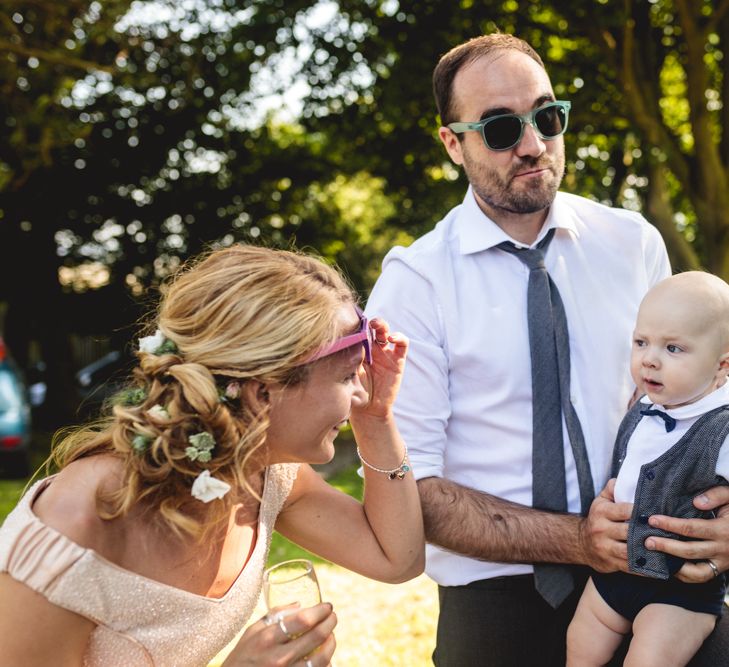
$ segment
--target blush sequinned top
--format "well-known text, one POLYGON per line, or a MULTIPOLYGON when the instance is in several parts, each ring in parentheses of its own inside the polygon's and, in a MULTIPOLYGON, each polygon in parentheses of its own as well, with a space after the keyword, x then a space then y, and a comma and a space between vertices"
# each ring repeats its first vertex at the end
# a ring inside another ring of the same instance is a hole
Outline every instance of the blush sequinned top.
POLYGON ((22 498, 0 528, 0 570, 39 593, 54 604, 91 620, 98 626, 92 631, 84 658, 84 665, 94 667, 200 667, 205 665, 235 637, 252 614, 258 599, 275 521, 291 489, 298 470, 298 464, 277 464, 267 469, 258 521, 256 544, 246 565, 225 595, 220 598, 205 597, 142 576, 113 564, 91 549, 82 547, 41 521, 32 511, 33 502, 52 481, 53 477, 37 481, 22 498))

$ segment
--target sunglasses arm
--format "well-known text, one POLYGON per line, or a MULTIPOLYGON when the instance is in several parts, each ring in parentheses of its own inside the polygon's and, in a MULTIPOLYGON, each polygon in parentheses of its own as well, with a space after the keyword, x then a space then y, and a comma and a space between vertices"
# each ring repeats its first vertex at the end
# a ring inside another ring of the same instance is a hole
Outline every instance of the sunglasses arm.
POLYGON ((447 125, 447 128, 456 133, 462 133, 468 131, 480 131, 482 126, 483 122, 454 122, 447 125))

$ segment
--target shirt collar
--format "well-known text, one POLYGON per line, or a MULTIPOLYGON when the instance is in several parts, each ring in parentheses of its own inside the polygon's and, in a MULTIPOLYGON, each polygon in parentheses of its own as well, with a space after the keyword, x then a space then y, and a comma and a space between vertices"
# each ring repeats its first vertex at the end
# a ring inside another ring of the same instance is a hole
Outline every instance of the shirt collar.
MULTIPOLYGON (((656 405, 656 407, 664 411, 676 420, 694 418, 721 406, 729 404, 729 381, 725 384, 699 400, 690 404, 671 409, 668 409, 661 405, 656 405)), ((651 402, 648 396, 643 396, 640 400, 641 403, 650 405, 651 402)))
POLYGON ((505 241, 509 241, 520 247, 534 247, 546 234, 551 228, 564 229, 572 233, 575 237, 579 237, 574 211, 563 202, 558 193, 550 208, 548 215, 537 238, 532 246, 528 246, 516 241, 507 234, 479 208, 471 186, 469 186, 458 214, 457 224, 460 252, 464 255, 476 253, 496 246, 505 241))

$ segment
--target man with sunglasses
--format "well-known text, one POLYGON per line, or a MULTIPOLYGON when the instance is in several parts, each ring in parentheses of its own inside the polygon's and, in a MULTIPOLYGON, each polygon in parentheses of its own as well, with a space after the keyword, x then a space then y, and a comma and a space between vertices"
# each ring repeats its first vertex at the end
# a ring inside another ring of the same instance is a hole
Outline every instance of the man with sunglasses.
MULTIPOLYGON (((440 612, 434 663, 440 667, 565 665, 565 635, 589 567, 603 572, 628 569, 626 539, 630 505, 613 503, 611 485, 593 498, 606 484, 616 430, 633 391, 628 371, 633 321, 644 292, 671 272, 659 232, 638 214, 558 191, 565 167, 563 134, 568 126, 570 102, 556 99, 541 58, 527 43, 507 34, 481 36, 452 49, 438 62, 432 81, 441 124, 439 136, 452 161, 463 168, 470 185, 462 204, 451 210, 435 229, 408 247, 391 250, 367 306, 411 339, 409 360, 395 411, 418 481, 428 540, 426 572, 439 584, 440 612), (542 388, 556 382, 557 407, 543 410, 555 398, 542 388), (551 343, 539 348, 540 330, 549 327, 551 343), (553 453, 542 452, 546 431, 553 453), (548 289, 546 299, 537 299, 538 289, 548 289)), ((709 558, 729 570, 729 530, 724 519, 714 519, 711 530, 694 526, 699 542, 656 539, 657 547, 681 557, 709 558), (700 545, 693 557, 686 544, 700 545)), ((704 581, 709 568, 690 563, 680 572, 690 581, 704 581)), ((661 527, 686 534, 686 528, 663 518, 661 527)), ((706 510, 729 500, 715 495, 706 510)))

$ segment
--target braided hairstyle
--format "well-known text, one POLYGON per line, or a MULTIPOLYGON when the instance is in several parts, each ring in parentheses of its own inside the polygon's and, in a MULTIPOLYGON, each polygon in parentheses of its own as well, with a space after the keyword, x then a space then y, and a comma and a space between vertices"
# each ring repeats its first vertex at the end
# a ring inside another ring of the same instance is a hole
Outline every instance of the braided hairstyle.
POLYGON ((227 517, 232 504, 248 494, 258 497, 248 481, 252 473, 265 465, 265 440, 269 421, 268 404, 255 389, 262 383, 295 384, 306 380, 306 361, 314 351, 337 337, 337 314, 342 304, 356 299, 340 274, 319 259, 299 253, 242 245, 211 252, 187 264, 164 289, 155 323, 167 341, 160 351, 138 353, 139 361, 129 385, 104 422, 74 431, 54 447, 53 460, 59 468, 85 456, 110 452, 124 463, 124 479, 116 490, 98 494, 99 515, 107 519, 121 517, 143 500, 145 506, 177 534, 202 538, 208 529, 227 517), (231 485, 234 492, 205 505, 191 497, 191 484, 203 470, 231 485), (189 457, 190 435, 207 432, 215 442, 209 457, 189 457))

